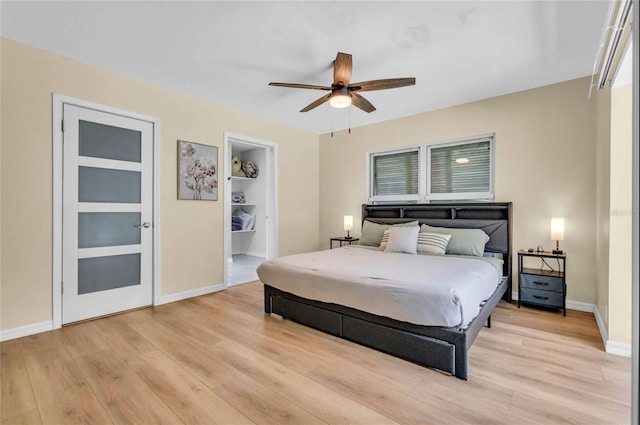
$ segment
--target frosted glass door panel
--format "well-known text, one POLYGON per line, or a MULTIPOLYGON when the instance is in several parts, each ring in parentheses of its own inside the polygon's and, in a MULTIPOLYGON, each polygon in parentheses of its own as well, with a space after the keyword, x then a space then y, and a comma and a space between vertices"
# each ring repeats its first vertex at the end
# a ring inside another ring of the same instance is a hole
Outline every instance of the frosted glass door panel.
POLYGON ((117 160, 136 162, 141 162, 141 132, 129 129, 116 127, 98 123, 79 120, 79 155, 84 156, 117 160))
POLYGON ((79 213, 78 222, 78 248, 86 248, 101 247, 119 245, 136 245, 140 244, 140 229, 134 226, 141 224, 141 217, 140 213, 126 212, 100 212, 98 213, 79 213))
POLYGON ((141 173, 136 171, 129 171, 88 167, 79 166, 78 202, 85 202, 124 203, 141 203, 141 173))
POLYGON ((78 260, 78 295, 131 286, 140 285, 140 254, 127 254, 121 255, 81 259, 78 260))

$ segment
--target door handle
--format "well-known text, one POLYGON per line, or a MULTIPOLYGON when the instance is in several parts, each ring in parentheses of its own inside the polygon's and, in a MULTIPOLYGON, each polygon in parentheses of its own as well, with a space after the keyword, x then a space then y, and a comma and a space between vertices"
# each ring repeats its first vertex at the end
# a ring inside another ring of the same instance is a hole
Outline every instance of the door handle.
POLYGON ((149 222, 145 222, 139 225, 135 225, 132 227, 141 228, 147 228, 151 227, 151 224, 149 222))

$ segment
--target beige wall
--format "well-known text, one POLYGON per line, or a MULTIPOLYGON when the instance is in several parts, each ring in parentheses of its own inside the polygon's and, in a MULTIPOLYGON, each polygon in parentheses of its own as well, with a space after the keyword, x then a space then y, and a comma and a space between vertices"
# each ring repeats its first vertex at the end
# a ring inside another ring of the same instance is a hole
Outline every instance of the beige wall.
POLYGON ((515 250, 540 245, 549 250, 552 246, 550 235, 550 218, 554 216, 565 217, 565 239, 560 245, 568 254, 567 266, 568 300, 596 303, 596 252, 595 248, 596 204, 596 99, 587 100, 589 77, 562 83, 359 128, 352 129, 351 134, 340 132, 320 136, 320 242, 328 241, 329 237, 343 234, 341 221, 344 214, 353 214, 355 222, 359 221, 361 204, 366 202, 366 152, 371 151, 454 139, 495 132, 496 148, 496 164, 495 185, 496 201, 512 201, 514 210, 513 242, 515 250))
POLYGON ((223 216, 222 187, 217 202, 176 201, 176 139, 219 146, 219 166, 223 164, 223 132, 227 131, 277 143, 279 151, 279 196, 280 252, 284 254, 288 242, 293 242, 297 253, 318 249, 318 175, 319 171, 317 135, 298 130, 91 66, 2 38, 1 45, 1 180, 1 298, 0 330, 52 320, 52 92, 156 117, 161 121, 160 169, 161 261, 162 296, 223 283, 223 216))
POLYGON ((611 89, 597 90, 593 89, 592 95, 597 97, 597 152, 596 172, 597 178, 596 193, 596 301, 595 305, 604 322, 605 330, 609 333, 608 317, 609 295, 609 246, 610 174, 611 102, 611 89))
POLYGON ((610 192, 610 202, 609 291, 608 295, 609 311, 608 341, 631 345, 632 309, 631 297, 632 245, 632 92, 632 85, 611 89, 610 192))

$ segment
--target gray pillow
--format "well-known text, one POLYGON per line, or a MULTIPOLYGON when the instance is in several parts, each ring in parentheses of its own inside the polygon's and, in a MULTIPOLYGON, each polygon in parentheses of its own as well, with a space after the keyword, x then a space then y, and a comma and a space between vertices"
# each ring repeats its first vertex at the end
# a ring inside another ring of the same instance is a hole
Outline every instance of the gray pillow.
POLYGON ((452 235, 446 249, 446 254, 464 255, 483 256, 485 244, 491 239, 485 232, 480 229, 468 229, 454 228, 434 227, 424 224, 422 224, 420 233, 435 233, 452 235))
MULTIPOLYGON (((362 232, 360 238, 359 244, 362 245, 379 247, 385 230, 393 225, 387 224, 381 224, 372 222, 368 220, 365 220, 362 227, 362 232)), ((410 222, 395 224, 392 226, 408 227, 415 226, 419 226, 419 221, 412 221, 410 222)))

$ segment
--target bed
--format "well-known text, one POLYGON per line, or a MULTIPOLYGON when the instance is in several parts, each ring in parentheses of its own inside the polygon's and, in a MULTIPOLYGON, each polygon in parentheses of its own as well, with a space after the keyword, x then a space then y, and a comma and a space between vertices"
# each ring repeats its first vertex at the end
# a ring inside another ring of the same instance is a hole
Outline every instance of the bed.
MULTIPOLYGON (((431 316, 441 318, 433 305, 395 306, 399 298, 416 302, 420 297, 392 290, 386 294, 375 287, 365 285, 369 302, 362 305, 358 300, 365 298, 350 295, 350 287, 363 291, 361 283, 344 280, 349 271, 344 258, 360 267, 375 269, 377 263, 383 264, 382 255, 400 262, 393 267, 406 271, 402 275, 426 273, 428 269, 420 270, 415 256, 349 247, 309 254, 300 258, 308 263, 302 265, 307 274, 296 275, 294 262, 284 257, 279 261, 280 275, 268 261, 259 267, 258 273, 264 284, 265 313, 273 313, 328 333, 420 364, 447 372, 461 379, 468 378, 468 350, 485 323, 490 324, 490 314, 502 298, 511 302, 511 203, 459 203, 445 204, 362 205, 362 220, 383 224, 399 224, 416 221, 421 225, 463 229, 482 229, 490 238, 483 249, 487 257, 499 257, 501 261, 464 260, 476 264, 473 271, 457 277, 462 283, 478 274, 495 275, 496 282, 489 292, 479 295, 485 300, 476 315, 467 304, 461 311, 467 312, 467 316, 443 318, 442 322, 433 322, 431 316), (332 297, 325 294, 336 291, 332 297), (424 323, 440 323, 437 326, 424 323), (332 267, 336 272, 330 273, 332 267)), ((459 261, 448 256, 434 256, 433 262, 459 261)), ((453 304, 458 304, 466 296, 454 299, 453 304)), ((444 306, 449 301, 443 297, 441 302, 444 306)), ((478 287, 475 282, 468 287, 478 287)), ((464 269, 456 263, 455 268, 464 269)))

